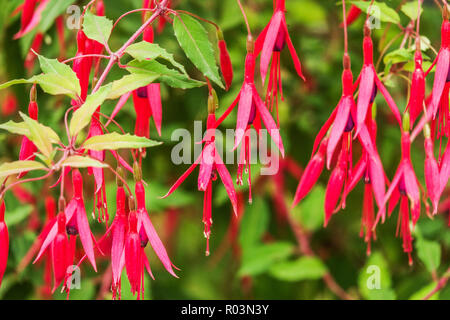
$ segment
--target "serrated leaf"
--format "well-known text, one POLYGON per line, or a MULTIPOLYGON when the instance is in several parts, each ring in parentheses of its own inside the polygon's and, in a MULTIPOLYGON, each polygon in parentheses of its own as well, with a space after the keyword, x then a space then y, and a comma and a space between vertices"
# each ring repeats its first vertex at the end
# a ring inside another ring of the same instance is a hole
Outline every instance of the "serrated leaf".
POLYGON ((127 68, 128 71, 133 74, 144 74, 148 73, 151 75, 155 73, 159 74, 158 82, 163 82, 170 86, 175 88, 188 89, 205 85, 206 83, 192 79, 188 76, 166 66, 154 60, 150 61, 143 61, 133 60, 128 63, 127 68))
POLYGON ((154 43, 150 43, 146 41, 142 41, 131 45, 124 51, 140 62, 141 61, 148 60, 152 60, 158 58, 164 59, 169 62, 175 67, 179 69, 183 74, 187 75, 186 71, 183 65, 182 65, 175 60, 172 54, 168 53, 165 49, 154 43))
MULTIPOLYGON (((407 2, 402 5, 401 10, 404 14, 408 16, 411 20, 416 20, 418 16, 418 1, 414 1, 410 2, 407 2)), ((420 8, 420 12, 422 13, 423 9, 424 8, 420 8)))
POLYGON ((62 166, 66 167, 85 168, 90 167, 103 168, 108 167, 107 165, 95 159, 88 157, 81 156, 75 155, 76 156, 71 156, 62 162, 62 166))
POLYGON ((286 281, 293 281, 310 280, 319 279, 324 276, 327 272, 327 268, 319 258, 313 257, 302 257, 298 259, 293 261, 285 261, 274 264, 270 269, 270 275, 279 280, 286 281))
MULTIPOLYGON (((10 133, 22 135, 29 137, 31 133, 26 123, 25 122, 21 122, 17 123, 11 120, 5 123, 1 124, 0 125, 0 129, 2 129, 10 132, 10 133)), ((40 128, 45 131, 48 137, 51 141, 53 143, 57 143, 61 142, 59 137, 53 129, 44 125, 39 123, 40 128)))
POLYGON ((0 167, 0 178, 3 178, 11 175, 15 175, 20 173, 25 172, 36 170, 44 170, 48 169, 41 163, 36 161, 13 161, 15 162, 3 163, 0 167))
POLYGON ((39 75, 35 77, 41 86, 43 81, 50 82, 49 84, 43 83, 47 86, 60 88, 59 90, 66 91, 60 93, 71 95, 69 96, 75 97, 81 94, 81 90, 78 77, 77 77, 75 72, 67 65, 58 61, 57 59, 49 59, 43 56, 38 55, 38 57, 41 69, 45 75, 39 75))
MULTIPOLYGON (((374 1, 371 10, 370 14, 381 21, 389 23, 396 23, 394 24, 400 23, 400 18, 396 11, 387 5, 383 2, 374 1)), ((353 4, 365 12, 367 12, 369 8, 371 2, 361 1, 351 1, 352 5, 353 4)))
POLYGON ((287 242, 276 242, 274 243, 257 246, 243 253, 242 259, 242 263, 241 267, 238 272, 238 276, 254 276, 265 272, 270 269, 273 264, 289 257, 293 253, 295 245, 287 242))
POLYGON ((158 74, 142 73, 137 74, 133 72, 132 74, 126 75, 120 79, 112 82, 112 88, 109 95, 108 95, 107 99, 116 99, 127 93, 142 87, 146 86, 151 83, 155 81, 159 76, 158 74))
POLYGON ((437 270, 440 265, 441 261, 441 248, 439 243, 434 241, 429 241, 421 237, 418 237, 416 243, 417 253, 420 260, 424 263, 426 267, 429 272, 433 272, 437 270))
POLYGON ((22 118, 27 126, 30 133, 28 137, 35 145, 39 150, 42 154, 48 158, 51 156, 53 150, 51 141, 46 131, 41 129, 41 125, 35 120, 29 117, 21 112, 19 112, 22 118))
POLYGON ((73 136, 80 132, 84 128, 90 123, 93 115, 97 109, 107 98, 110 93, 112 88, 112 83, 101 87, 94 93, 88 96, 84 104, 78 109, 74 113, 70 122, 69 127, 70 134, 73 136))
POLYGON ((112 21, 103 16, 98 16, 93 14, 88 10, 84 16, 83 25, 83 30, 87 38, 94 40, 101 43, 105 45, 108 41, 112 31, 113 25, 112 21))
POLYGON ((126 148, 127 149, 135 149, 151 147, 160 145, 162 142, 157 142, 146 138, 128 134, 124 135, 115 132, 107 134, 90 137, 83 145, 83 148, 90 150, 98 151, 107 150, 114 150, 126 148))
POLYGON ((224 88, 223 84, 219 75, 213 48, 211 42, 209 41, 207 33, 203 26, 195 19, 185 14, 178 15, 180 16, 175 16, 173 24, 175 35, 182 49, 183 49, 187 56, 198 69, 207 77, 222 88, 224 88))

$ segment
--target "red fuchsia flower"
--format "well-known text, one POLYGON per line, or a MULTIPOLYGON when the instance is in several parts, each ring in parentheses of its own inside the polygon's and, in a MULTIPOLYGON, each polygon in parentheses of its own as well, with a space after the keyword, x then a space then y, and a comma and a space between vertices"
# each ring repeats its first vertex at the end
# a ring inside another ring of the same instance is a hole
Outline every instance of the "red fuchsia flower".
POLYGON ((405 110, 410 113, 411 121, 412 125, 424 109, 425 95, 425 76, 422 65, 422 54, 420 48, 420 40, 416 41, 415 62, 415 69, 412 75, 412 80, 411 84, 410 97, 409 101, 405 110))
POLYGON ((58 288, 65 278, 67 269, 70 264, 69 255, 69 241, 67 237, 66 230, 66 218, 64 212, 60 212, 57 217, 57 233, 54 239, 51 244, 51 251, 52 263, 54 274, 54 283, 52 293, 58 288))
MULTIPOLYGON (((357 20, 360 15, 361 15, 362 11, 361 9, 354 5, 352 5, 350 9, 344 22, 340 23, 342 28, 345 22, 347 25, 348 26, 352 24, 353 22, 357 20)), ((363 0, 365 1, 367 0, 363 0)))
POLYGON ((253 124, 255 128, 260 128, 260 124, 258 122, 255 126, 255 119, 262 120, 266 128, 283 156, 284 158, 284 146, 277 126, 271 115, 258 93, 254 82, 255 64, 256 57, 254 53, 254 45, 253 41, 250 37, 247 44, 247 54, 245 62, 245 75, 243 85, 238 95, 232 104, 216 122, 216 127, 227 117, 239 102, 238 109, 234 150, 240 145, 240 144, 246 133, 249 124, 253 124))
MULTIPOLYGON (((450 57, 450 21, 448 21, 448 14, 445 10, 444 19, 441 29, 441 47, 437 56, 429 70, 427 71, 426 75, 430 72, 434 65, 436 65, 436 68, 433 86, 431 102, 428 111, 428 118, 432 118, 435 119, 438 111, 441 98, 444 92, 444 88, 446 84, 449 77, 450 57)), ((445 109, 441 109, 440 112, 443 113, 442 119, 445 117, 445 122, 448 117, 449 112, 448 107, 445 109)))
POLYGON ((363 50, 364 64, 361 72, 356 83, 359 83, 359 91, 357 103, 356 122, 356 135, 358 135, 361 127, 362 127, 366 119, 370 105, 373 103, 378 89, 381 92, 399 124, 401 127, 401 115, 395 102, 379 78, 375 69, 373 62, 373 43, 370 34, 370 28, 366 23, 364 30, 363 50))
POLYGON ((226 41, 224 40, 222 31, 219 29, 217 29, 218 47, 219 51, 220 63, 220 67, 226 86, 226 90, 228 91, 232 83, 233 79, 233 70, 231 61, 227 47, 226 41))
MULTIPOLYGON (((94 175, 95 184, 96 186, 94 198, 94 209, 93 216, 96 209, 97 211, 98 222, 104 221, 107 222, 109 219, 107 207, 106 194, 106 188, 105 183, 104 172, 103 168, 88 168, 88 173, 94 175)), ((103 132, 100 121, 96 116, 93 116, 92 119, 88 136, 88 138, 95 136, 103 135, 103 132)), ((105 151, 95 151, 89 150, 89 156, 102 162, 103 162, 105 158, 105 151)))
MULTIPOLYGON (((401 235, 403 238, 403 246, 404 252, 408 253, 409 259, 409 263, 412 264, 411 254, 412 250, 412 241, 409 212, 411 209, 411 216, 413 225, 414 227, 419 218, 421 204, 419 184, 412 165, 410 153, 411 140, 409 132, 410 126, 409 114, 405 113, 403 120, 403 128, 401 142, 402 158, 383 201, 383 205, 378 212, 375 224, 375 226, 380 219, 381 218, 384 222, 385 216, 383 211, 388 201, 396 190, 400 193, 400 215, 399 220, 401 235)), ((395 206, 398 201, 397 197, 394 204, 389 204, 395 206)))
POLYGON ((212 218, 212 182, 217 179, 217 174, 220 176, 232 205, 234 213, 237 214, 237 198, 232 179, 216 148, 215 141, 215 128, 217 127, 215 115, 215 107, 214 98, 211 93, 208 102, 207 136, 202 140, 205 144, 201 154, 182 176, 178 179, 163 198, 166 198, 174 192, 198 165, 200 165, 198 180, 198 190, 204 192, 203 218, 203 222, 205 226, 204 234, 207 240, 206 255, 210 254, 209 245, 209 240, 211 232, 212 218))
POLYGON ((5 213, 5 205, 3 200, 0 205, 0 285, 1 285, 4 273, 6 269, 8 257, 9 247, 9 239, 8 230, 4 219, 5 213))
MULTIPOLYGON (((145 191, 143 183, 141 179, 136 179, 137 181, 135 185, 135 192, 137 204, 137 210, 136 212, 138 221, 137 228, 140 236, 141 242, 141 247, 144 248, 149 241, 151 246, 167 271, 175 277, 177 277, 172 267, 174 266, 171 261, 164 246, 155 229, 150 219, 148 212, 146 208, 145 195, 145 191)), ((140 174, 135 177, 139 178, 140 174)), ((149 271, 149 272, 151 276, 151 272, 149 271)))
MULTIPOLYGON (((66 228, 67 234, 71 236, 71 242, 75 242, 77 234, 79 234, 82 245, 87 256, 95 271, 97 271, 94 254, 94 243, 95 239, 90 230, 85 208, 83 194, 83 183, 81 174, 78 169, 72 170, 72 180, 74 191, 74 196, 67 206, 64 211, 66 219, 66 228)), ((48 247, 54 240, 58 231, 57 223, 54 221, 48 226, 47 234, 39 252, 34 262, 38 261, 48 247)))
MULTIPOLYGON (((375 210, 373 200, 374 197, 378 205, 380 208, 383 204, 385 192, 385 183, 388 180, 385 178, 381 162, 379 158, 376 146, 376 137, 377 127, 375 119, 371 110, 366 126, 371 138, 366 140, 372 142, 363 149, 361 158, 353 169, 350 180, 344 191, 344 199, 362 178, 365 186, 364 192, 360 235, 367 244, 367 255, 370 255, 371 251, 371 240, 376 240, 376 235, 374 227, 375 223, 375 210), (374 150, 372 156, 365 148, 374 150)), ((363 137, 367 132, 364 128, 362 132, 363 137)))
POLYGON ((127 217, 125 209, 126 200, 126 196, 124 188, 120 185, 117 190, 116 201, 117 205, 117 209, 115 217, 111 225, 110 230, 112 238, 111 255, 112 279, 112 285, 113 297, 115 298, 118 291, 120 295, 120 290, 121 276, 125 261, 124 258, 125 236, 128 228, 127 223, 127 217))
MULTIPOLYGON (((35 152, 37 152, 37 147, 28 138, 24 136, 22 142, 19 156, 19 160, 35 160, 35 152)), ((38 106, 36 100, 36 90, 35 86, 33 86, 30 93, 30 102, 28 108, 28 113, 31 119, 38 120, 38 106)), ((18 175, 19 179, 25 176, 28 172, 23 172, 18 175)))
MULTIPOLYGON (((73 70, 76 74, 79 80, 81 91, 80 99, 83 101, 86 100, 89 83, 89 79, 92 65, 92 61, 88 58, 76 58, 73 63, 73 70)), ((88 39, 82 30, 80 29, 77 34, 77 52, 75 57, 82 56, 87 54, 86 44, 88 41, 88 39)), ((80 105, 80 102, 73 100, 72 105, 76 106, 80 105)))
POLYGON ((285 16, 285 0, 277 0, 274 3, 274 13, 269 23, 261 33, 256 41, 255 48, 255 53, 256 57, 261 52, 260 66, 261 76, 264 85, 270 62, 272 60, 266 99, 266 103, 272 106, 276 102, 277 112, 277 120, 278 118, 278 92, 280 92, 283 101, 283 98, 281 76, 280 53, 284 48, 287 42, 287 44, 292 57, 297 74, 306 82, 305 78, 303 75, 300 61, 291 40, 287 27, 285 16))
POLYGON ((425 154, 426 155, 424 167, 425 175, 425 180, 427 188, 427 194, 430 199, 433 206, 433 214, 437 213, 438 206, 441 192, 440 179, 440 174, 438 164, 434 156, 434 146, 433 141, 431 138, 431 134, 430 129, 428 125, 426 125, 424 130, 425 140, 424 144, 425 154))
POLYGON ((324 167, 326 150, 327 150, 328 138, 323 139, 317 152, 312 158, 307 165, 302 175, 295 193, 294 199, 292 207, 296 206, 311 190, 318 180, 322 172, 324 167))
POLYGON ((38 6, 36 7, 37 0, 25 0, 21 8, 21 28, 19 32, 14 35, 14 39, 20 38, 24 36, 30 32, 36 27, 37 27, 41 20, 42 13, 46 7, 50 0, 41 0, 38 6))
POLYGON ((16 97, 13 92, 8 92, 4 101, 2 102, 1 107, 1 114, 3 117, 7 117, 13 114, 17 111, 18 107, 18 101, 16 97))

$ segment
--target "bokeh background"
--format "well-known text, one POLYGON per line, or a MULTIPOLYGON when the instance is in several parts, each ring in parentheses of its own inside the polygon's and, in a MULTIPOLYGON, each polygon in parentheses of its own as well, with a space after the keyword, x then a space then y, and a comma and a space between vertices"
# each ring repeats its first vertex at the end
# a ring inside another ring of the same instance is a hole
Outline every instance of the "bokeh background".
MULTIPOLYGON (((162 137, 158 137, 152 123, 151 137, 164 142, 163 146, 150 149, 144 161, 144 179, 148 182, 147 203, 152 219, 175 264, 180 268, 179 279, 171 278, 148 247, 155 280, 146 279, 146 299, 339 299, 344 297, 330 287, 330 277, 349 297, 365 299, 420 299, 427 295, 447 269, 450 240, 447 210, 430 220, 423 211, 414 234, 413 266, 409 266, 407 256, 402 250, 402 240, 396 237, 398 208, 383 225, 377 228, 377 241, 373 243, 371 256, 366 255, 366 245, 360 236, 363 187, 362 181, 348 198, 347 207, 334 216, 327 228, 323 228, 323 201, 329 174, 325 170, 318 184, 303 202, 287 214, 282 209, 284 203, 289 209, 303 167, 308 163, 315 135, 340 99, 343 44, 342 13, 339 1, 288 0, 286 4, 288 28, 303 65, 308 82, 304 83, 296 74, 287 49, 282 54, 282 74, 285 100, 280 103, 281 132, 288 156, 288 167, 296 167, 275 176, 258 177, 259 166, 253 168, 253 204, 247 204, 247 188, 239 187, 243 203, 240 220, 234 219, 224 188, 218 182, 213 190, 213 226, 211 240, 211 255, 206 257, 202 218, 203 193, 196 191, 196 172, 169 199, 159 199, 179 175, 187 169, 187 165, 174 165, 170 160, 171 151, 176 142, 170 140, 174 129, 185 128, 192 132, 195 120, 205 121, 207 109, 207 87, 183 91, 162 85, 163 105, 162 137), (380 290, 370 290, 367 284, 371 265, 380 269, 380 290), (298 230, 309 243, 314 256, 306 257, 297 242, 298 230)), ((35 299, 50 298, 42 293, 44 265, 28 265, 23 271, 17 268, 34 242, 45 218, 43 197, 57 193, 49 187, 52 180, 24 185, 36 201, 26 203, 14 193, 8 193, 5 199, 11 238, 9 263, 0 292, 1 299, 35 299)), ((217 89, 220 101, 219 115, 232 102, 242 84, 246 43, 246 32, 241 14, 235 0, 208 1, 200 0, 174 1, 174 8, 189 11, 220 24, 227 41, 234 69, 234 82, 229 92, 217 89)), ((373 31, 376 62, 379 58, 378 72, 388 70, 383 79, 402 112, 408 99, 408 84, 400 75, 409 76, 408 65, 412 60, 411 49, 401 59, 397 51, 402 39, 401 35, 380 58, 380 53, 387 43, 402 31, 396 24, 381 22, 380 28, 373 31), (397 60, 385 60, 390 51, 397 60)), ((23 66, 33 35, 18 40, 11 39, 20 27, 19 16, 11 17, 11 13, 22 2, 17 0, 0 0, 1 11, 0 16, 0 82, 31 76, 23 66)), ((400 157, 400 133, 382 98, 377 97, 378 148, 387 174, 391 179, 400 157)), ((89 265, 82 265, 81 290, 72 290, 71 297, 75 299, 110 299, 108 266, 109 260, 98 255, 99 273, 94 273, 89 265)), ((69 99, 50 96, 38 91, 39 120, 62 133, 62 117, 70 103, 69 99)), ((0 92, 1 122, 18 118, 18 110, 25 111, 28 104, 29 86, 16 86, 0 92), (17 98, 17 111, 7 112, 12 94, 17 98)), ((434 48, 439 48, 441 14, 434 1, 425 1, 420 31, 434 48)), ((253 32, 256 36, 268 22, 272 13, 272 0, 244 0, 244 4, 253 32)), ((156 33, 155 42, 175 54, 175 58, 186 66, 191 76, 197 79, 201 77, 179 47, 170 24, 160 33, 156 33)), ((349 29, 349 49, 355 79, 362 65, 363 18, 361 16, 349 29)), ((45 29, 45 38, 40 53, 53 59, 60 55, 52 14, 44 14, 41 27, 45 29)), ((110 47, 117 48, 141 25, 140 13, 124 18, 113 32, 110 47)), ((20 138, 1 132, 0 137, 0 162, 18 159, 20 138)), ((104 0, 107 18, 116 19, 124 12, 141 7, 141 0, 104 0)), ((116 119, 129 131, 133 133, 135 116, 131 98, 116 119)), ((419 180, 423 182, 423 141, 421 137, 414 144, 412 153, 414 165, 419 180)), ((412 1, 391 0, 381 1, 398 12, 401 25, 405 27, 411 19, 398 9, 403 3, 412 1)), ((111 220, 114 216, 115 182, 112 176, 108 176, 107 191, 111 220)), ((68 57, 74 56, 76 30, 64 29, 68 57)), ((93 177, 86 177, 85 193, 87 212, 92 212, 93 177)), ((60 0, 61 14, 70 4, 85 5, 87 1, 60 0)), ((450 299, 449 287, 434 295, 434 299, 450 299)), ((105 227, 91 219, 91 227, 100 235, 105 227)), ((131 298, 126 280, 123 276, 123 299, 131 298)), ((224 124, 223 128, 234 128, 234 112, 224 124)), ((110 113, 116 104, 109 102, 102 107, 104 113, 110 113)), ((120 70, 115 68, 108 80, 120 77, 120 70)), ((215 29, 205 25, 214 42, 215 29)), ((434 59, 435 53, 430 49, 425 52, 430 60, 434 59)), ((230 166, 231 175, 235 178, 236 168, 230 166)), ((64 299, 66 295, 56 294, 52 298, 64 299)), ((33 72, 40 72, 37 64, 33 72)))

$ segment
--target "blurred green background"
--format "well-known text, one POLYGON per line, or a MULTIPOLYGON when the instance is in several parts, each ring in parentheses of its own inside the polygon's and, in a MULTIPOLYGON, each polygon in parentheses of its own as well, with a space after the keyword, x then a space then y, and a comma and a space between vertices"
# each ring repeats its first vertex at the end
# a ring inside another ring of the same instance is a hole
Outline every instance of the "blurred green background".
MULTIPOLYGON (((151 137, 164 142, 163 146, 150 149, 144 161, 144 180, 148 182, 147 201, 151 217, 176 266, 180 268, 178 279, 171 277, 147 247, 156 280, 146 279, 146 299, 339 299, 322 278, 328 274, 353 298, 370 299, 421 299, 430 292, 447 269, 450 240, 447 211, 430 220, 423 210, 414 234, 413 266, 409 266, 407 256, 402 250, 402 239, 395 237, 398 210, 382 225, 377 228, 377 241, 372 244, 372 255, 366 256, 366 244, 359 236, 363 194, 362 183, 349 195, 346 208, 334 216, 327 228, 323 228, 323 201, 329 173, 325 170, 318 184, 302 203, 291 212, 293 223, 301 225, 315 255, 309 258, 302 254, 289 223, 279 212, 280 205, 274 199, 281 190, 274 177, 257 178, 258 166, 254 168, 253 204, 246 203, 247 189, 241 188, 245 204, 239 230, 234 238, 227 237, 233 217, 223 186, 216 182, 213 191, 213 220, 210 257, 206 257, 202 218, 203 193, 197 191, 196 170, 174 195, 165 200, 159 199, 179 175, 187 169, 187 165, 175 165, 169 160, 172 148, 177 142, 171 141, 171 134, 177 127, 193 131, 194 120, 206 120, 207 92, 206 87, 183 91, 162 85, 163 105, 162 138, 158 137, 152 122, 151 137), (372 275, 370 266, 380 267, 380 289, 369 290, 367 279, 372 275)), ((295 73, 289 53, 285 49, 281 56, 285 101, 280 104, 281 132, 288 156, 304 168, 309 158, 315 136, 340 98, 343 44, 342 13, 339 1, 288 0, 286 14, 289 31, 303 65, 309 83, 303 83, 295 73)), ((44 220, 45 214, 42 200, 35 206, 22 203, 10 192, 5 199, 11 238, 9 263, 0 292, 1 299, 42 299, 43 265, 29 265, 21 274, 15 270, 37 236, 29 227, 29 220, 34 211, 44 220)), ((242 84, 247 33, 236 0, 209 1, 199 0, 174 1, 174 8, 188 11, 218 23, 224 32, 234 69, 234 82, 229 92, 217 89, 220 101, 219 115, 233 101, 242 84)), ((19 18, 9 16, 21 1, 0 0, 1 18, 0 82, 28 76, 23 65, 32 37, 28 36, 18 41, 11 38, 20 28, 19 18)), ((391 178, 400 158, 400 133, 380 94, 377 98, 378 147, 387 175, 391 178)), ((75 299, 110 299, 112 294, 101 286, 108 280, 109 259, 98 256, 99 271, 96 275, 88 265, 83 265, 81 290, 72 290, 71 297, 75 299)), ((62 117, 70 102, 67 98, 56 98, 38 91, 40 121, 62 133, 62 117)), ((409 76, 406 64, 412 60, 411 54, 395 62, 385 82, 402 112, 405 107, 408 95, 408 84, 400 75, 409 76)), ((420 30, 434 48, 439 48, 441 13, 433 1, 425 1, 420 30)), ((272 0, 244 0, 244 4, 254 35, 258 34, 268 22, 272 13, 272 0)), ((178 46, 172 27, 169 23, 161 34, 156 33, 155 42, 175 54, 175 58, 186 66, 191 76, 197 79, 202 78, 178 46)), ((349 29, 349 48, 355 80, 362 65, 363 18, 361 16, 349 29)), ((110 43, 112 50, 119 48, 140 25, 141 18, 138 12, 122 20, 114 31, 110 43)), ((381 27, 373 32, 376 61, 387 42, 401 32, 398 26, 381 21, 381 27)), ((104 0, 107 18, 116 19, 124 12, 141 7, 141 0, 104 0)), ((20 139, 2 132, 0 136, 0 161, 11 161, 18 158, 20 139)), ((59 56, 54 21, 45 21, 49 25, 40 53, 51 59, 59 56)), ((134 131, 134 111, 131 98, 116 118, 129 133, 134 131)), ((421 137, 414 144, 412 154, 417 177, 423 182, 423 142, 421 137)), ((299 179, 286 172, 282 197, 289 209, 299 179)), ((23 186, 38 198, 56 191, 47 189, 53 180, 46 183, 34 183, 23 186)), ((19 101, 19 109, 24 112, 28 103, 28 86, 16 86, 11 89, 19 101)), ((108 175, 107 191, 111 220, 114 212, 115 181, 108 175)), ((65 28, 69 57, 76 53, 75 39, 76 31, 65 28)), ((87 212, 91 212, 93 180, 90 176, 86 181, 85 191, 87 212)), ((382 2, 395 10, 408 1, 391 0, 382 2)), ((62 14, 70 4, 84 5, 88 1, 61 1, 62 14)), ((402 36, 387 51, 397 58, 402 36)), ((431 298, 450 299, 449 288, 441 291, 431 298)), ((89 220, 99 238, 105 226, 89 220)), ((411 19, 398 9, 401 26, 406 26, 411 19)), ((234 128, 235 112, 224 122, 224 127, 234 128)), ((124 275, 122 299, 131 298, 124 275)), ((109 114, 116 104, 109 102, 102 106, 103 112, 109 114)), ((116 67, 108 79, 118 78, 122 72, 116 67)), ((19 117, 17 113, 1 117, 2 122, 19 117)), ((205 25, 214 42, 215 29, 205 25)), ((425 52, 431 61, 436 54, 430 49, 425 52)), ((378 66, 378 72, 386 70, 386 60, 378 66)), ((6 91, 1 91, 0 102, 5 103, 6 91)), ((236 176, 236 168, 229 166, 232 176, 236 176)), ((64 299, 65 295, 55 294, 55 299, 64 299)), ((259 90, 263 93, 258 76, 259 90)))

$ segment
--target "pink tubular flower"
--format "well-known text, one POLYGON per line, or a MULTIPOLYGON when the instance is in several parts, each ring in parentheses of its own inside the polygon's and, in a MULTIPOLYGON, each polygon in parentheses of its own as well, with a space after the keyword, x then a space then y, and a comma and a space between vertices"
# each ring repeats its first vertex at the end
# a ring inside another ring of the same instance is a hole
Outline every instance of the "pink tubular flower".
POLYGON ((370 105, 372 104, 376 95, 378 89, 381 92, 399 124, 401 127, 401 116, 397 106, 389 93, 377 75, 373 62, 373 43, 370 34, 370 28, 366 23, 364 30, 363 50, 364 60, 364 64, 361 72, 358 78, 357 83, 359 82, 359 91, 357 103, 356 124, 356 134, 357 136, 366 119, 370 105))
POLYGON ((409 111, 411 118, 411 124, 413 124, 421 112, 423 111, 425 99, 425 76, 422 65, 422 54, 420 50, 420 41, 416 41, 415 64, 415 69, 412 75, 412 80, 410 94, 410 98, 405 111, 409 111))
POLYGON ((411 232, 409 224, 409 212, 408 199, 411 204, 410 207, 413 225, 415 225, 420 215, 421 202, 419 185, 412 165, 410 153, 411 140, 409 132, 409 128, 410 124, 409 119, 409 114, 405 113, 403 121, 403 127, 401 143, 402 158, 393 179, 385 196, 383 203, 378 212, 375 224, 375 226, 381 217, 384 221, 384 209, 388 201, 396 190, 398 190, 400 197, 400 213, 401 233, 404 243, 404 250, 409 256, 409 262, 412 263, 411 256, 412 247, 411 242, 412 241, 411 232))
MULTIPOLYGON (((344 22, 341 23, 341 27, 343 27, 345 22, 346 23, 348 27, 350 25, 355 21, 356 21, 359 16, 361 15, 362 11, 361 9, 354 5, 353 4, 350 8, 350 9, 344 22)), ((367 0, 362 0, 365 1, 367 0)))
POLYGON ((328 183, 325 196, 324 208, 325 216, 324 223, 326 227, 332 215, 338 211, 337 205, 347 176, 347 159, 346 148, 342 148, 339 156, 338 163, 336 167, 332 172, 330 177, 328 183))
POLYGON ((36 7, 37 0, 25 0, 22 8, 21 27, 20 31, 14 35, 14 39, 20 38, 31 32, 35 27, 37 27, 41 20, 42 13, 45 9, 50 0, 41 0, 38 6, 36 7))
MULTIPOLYGON (((83 196, 83 183, 81 174, 77 168, 72 171, 72 179, 74 191, 74 198, 69 203, 65 209, 66 225, 66 230, 69 235, 74 237, 73 238, 75 242, 75 236, 79 234, 82 245, 87 256, 95 271, 97 271, 94 254, 94 246, 93 241, 95 239, 90 230, 88 221, 87 219, 83 196)), ((51 221, 46 232, 47 234, 43 242, 40 250, 34 262, 38 261, 48 247, 54 240, 58 232, 58 227, 56 221, 51 221)))
MULTIPOLYGON (((94 175, 95 183, 96 186, 94 198, 94 213, 96 209, 97 210, 99 222, 103 221, 107 222, 109 219, 107 207, 106 194, 106 189, 104 176, 104 172, 103 168, 88 168, 88 173, 94 175)), ((99 119, 94 115, 91 122, 88 138, 95 136, 103 135, 103 131, 99 119)), ((93 158, 103 162, 105 158, 105 151, 93 151, 91 150, 87 153, 93 158)))
POLYGON ((258 93, 254 82, 255 62, 256 57, 253 51, 253 40, 249 39, 247 45, 248 50, 245 62, 245 75, 243 85, 238 95, 232 104, 216 122, 216 127, 227 117, 238 103, 238 110, 234 150, 238 147, 245 135, 248 124, 254 123, 254 119, 261 119, 284 158, 284 146, 277 126, 271 115, 258 93))
MULTIPOLYGON (((37 152, 37 147, 25 136, 23 136, 19 157, 19 160, 34 160, 35 158, 34 152, 37 152)), ((30 102, 28 108, 28 112, 31 119, 37 120, 38 116, 38 106, 36 102, 36 88, 33 86, 31 90, 30 97, 30 102)), ((23 172, 18 175, 19 179, 25 176, 28 172, 23 172)))
POLYGON ((311 190, 316 183, 320 176, 322 172, 324 167, 326 150, 327 148, 328 138, 325 138, 321 143, 318 151, 312 158, 306 167, 302 175, 296 191, 292 207, 298 204, 311 190))
POLYGON ((150 244, 161 262, 169 273, 175 277, 177 277, 173 269, 173 265, 162 242, 159 237, 151 221, 148 213, 146 208, 145 195, 145 191, 143 183, 141 180, 137 180, 135 187, 135 191, 137 203, 137 217, 138 221, 137 230, 138 230, 144 245, 145 248, 146 242, 150 242, 150 244))
POLYGON ((205 144, 201 154, 198 158, 178 180, 174 184, 163 198, 167 197, 175 191, 196 167, 200 164, 200 167, 198 179, 198 190, 204 192, 203 220, 205 227, 204 234, 207 240, 206 255, 209 255, 209 240, 211 232, 212 218, 212 182, 217 179, 216 172, 220 176, 232 205, 234 213, 237 214, 237 201, 236 192, 230 174, 216 149, 214 132, 217 125, 214 112, 215 108, 210 94, 209 105, 209 113, 207 123, 207 136, 203 141, 205 144))
MULTIPOLYGON (((426 75, 430 72, 434 65, 436 65, 436 69, 433 87, 431 100, 428 112, 428 117, 434 119, 436 116, 439 109, 439 104, 441 100, 448 77, 450 64, 450 20, 449 22, 446 16, 444 19, 441 29, 441 47, 437 56, 429 70, 427 71, 426 75)), ((447 118, 449 113, 448 106, 447 109, 440 110, 447 118)))
POLYGON ((280 53, 284 48, 287 42, 287 44, 292 57, 297 74, 305 81, 306 81, 301 68, 301 64, 288 32, 285 16, 285 0, 276 0, 274 3, 274 13, 269 23, 261 33, 255 43, 255 56, 261 54, 260 68, 262 81, 265 82, 270 62, 272 60, 266 99, 266 103, 271 102, 271 106, 275 101, 277 108, 277 119, 278 117, 278 92, 280 92, 283 100, 280 63, 280 53))
POLYGON ((433 142, 430 135, 431 135, 428 125, 425 125, 425 140, 424 144, 425 154, 426 155, 424 167, 425 175, 425 180, 427 188, 427 192, 433 206, 433 214, 437 214, 438 205, 440 197, 441 192, 440 187, 440 177, 439 168, 436 160, 434 154, 433 142))
POLYGON ((57 233, 51 245, 51 253, 52 263, 54 274, 54 282, 52 294, 56 289, 63 281, 66 275, 66 272, 69 265, 69 242, 66 233, 66 220, 64 212, 60 212, 57 217, 57 233))
POLYGON ((133 295, 141 292, 141 262, 140 239, 139 235, 137 231, 137 216, 135 211, 130 211, 128 221, 129 222, 128 231, 126 235, 125 246, 125 263, 127 276, 131 286, 131 291, 133 295))
POLYGON ((4 273, 6 269, 8 257, 9 247, 9 239, 8 230, 4 219, 5 213, 5 205, 3 200, 0 205, 0 285, 1 285, 4 273))

